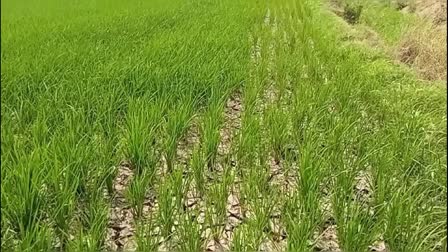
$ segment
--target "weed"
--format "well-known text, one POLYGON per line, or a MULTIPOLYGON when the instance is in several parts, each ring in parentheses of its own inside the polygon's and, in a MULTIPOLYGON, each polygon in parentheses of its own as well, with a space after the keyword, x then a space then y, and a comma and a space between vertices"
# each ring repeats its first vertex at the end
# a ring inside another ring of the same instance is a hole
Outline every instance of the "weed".
POLYGON ((358 23, 362 12, 363 6, 359 4, 346 4, 344 7, 344 11, 343 18, 350 24, 354 24, 358 23))

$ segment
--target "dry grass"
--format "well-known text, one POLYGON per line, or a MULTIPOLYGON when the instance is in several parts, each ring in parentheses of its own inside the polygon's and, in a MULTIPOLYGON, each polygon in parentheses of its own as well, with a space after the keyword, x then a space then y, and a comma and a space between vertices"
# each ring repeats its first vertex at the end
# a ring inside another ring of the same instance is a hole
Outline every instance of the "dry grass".
POLYGON ((447 2, 446 0, 415 0, 414 2, 415 8, 415 12, 421 17, 427 20, 429 20, 435 23, 436 24, 446 24, 447 16, 447 12, 446 8, 447 2))
POLYGON ((430 25, 426 25, 422 27, 415 27, 411 28, 398 44, 397 56, 400 61, 413 67, 418 71, 422 78, 429 80, 447 80, 447 38, 446 25, 440 26, 430 25))

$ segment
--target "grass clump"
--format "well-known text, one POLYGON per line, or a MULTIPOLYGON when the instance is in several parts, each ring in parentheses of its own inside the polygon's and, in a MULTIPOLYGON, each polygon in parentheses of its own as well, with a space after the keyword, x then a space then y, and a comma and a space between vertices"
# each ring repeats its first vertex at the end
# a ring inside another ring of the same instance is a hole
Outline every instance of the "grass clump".
POLYGON ((447 54, 446 43, 446 30, 442 27, 436 27, 433 25, 427 25, 425 26, 417 26, 410 29, 400 40, 396 50, 398 59, 402 62, 415 68, 421 77, 428 80, 446 80, 447 64, 446 58, 447 54))
POLYGON ((358 23, 362 13, 363 7, 364 6, 358 3, 352 3, 348 4, 348 2, 344 7, 344 11, 343 18, 350 24, 354 24, 358 23))

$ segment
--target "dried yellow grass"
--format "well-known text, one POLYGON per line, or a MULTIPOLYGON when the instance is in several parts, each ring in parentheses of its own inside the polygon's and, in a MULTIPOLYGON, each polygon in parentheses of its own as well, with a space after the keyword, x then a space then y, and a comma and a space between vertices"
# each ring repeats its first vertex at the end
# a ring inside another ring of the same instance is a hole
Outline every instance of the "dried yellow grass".
POLYGON ((410 28, 410 30, 403 36, 398 44, 397 56, 400 61, 415 68, 421 77, 427 80, 447 80, 447 38, 446 25, 423 24, 425 25, 410 28))

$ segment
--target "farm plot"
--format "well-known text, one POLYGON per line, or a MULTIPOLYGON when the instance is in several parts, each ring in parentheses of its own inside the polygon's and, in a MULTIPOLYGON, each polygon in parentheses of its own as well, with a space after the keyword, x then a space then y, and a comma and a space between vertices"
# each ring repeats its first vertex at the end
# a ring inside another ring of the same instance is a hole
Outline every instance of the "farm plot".
POLYGON ((445 251, 446 244, 446 87, 421 80, 412 69, 393 63, 386 54, 341 38, 347 24, 318 1, 187 1, 76 1, 66 5, 50 0, 32 2, 2 1, 1 202, 1 248, 6 251, 411 251, 445 251))

